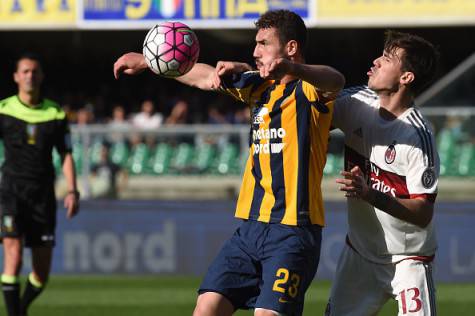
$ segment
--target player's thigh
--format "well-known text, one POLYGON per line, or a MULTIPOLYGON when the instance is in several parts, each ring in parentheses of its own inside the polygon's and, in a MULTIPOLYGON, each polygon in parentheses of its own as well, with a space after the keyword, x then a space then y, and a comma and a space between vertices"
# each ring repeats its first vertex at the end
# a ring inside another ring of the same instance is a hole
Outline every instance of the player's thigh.
POLYGON ((21 197, 17 195, 17 184, 10 180, 3 179, 0 188, 0 229, 1 237, 22 238, 25 229, 24 226, 24 215, 29 214, 22 206, 21 197))
POLYGON ((392 283, 393 293, 398 303, 399 311, 399 315, 423 316, 436 315, 435 290, 432 274, 432 264, 416 260, 404 260, 396 265, 396 273, 392 283))
POLYGON ((232 303, 225 297, 221 294, 213 292, 206 292, 199 295, 197 301, 196 306, 193 313, 193 316, 223 315, 222 316, 232 315, 234 311, 234 307, 232 303))
POLYGON ((227 240, 218 254, 209 267, 198 291, 200 295, 207 292, 213 292, 221 294, 229 300, 233 305, 235 309, 242 308, 253 308, 257 297, 259 293, 259 286, 261 278, 261 268, 256 258, 250 254, 255 251, 251 247, 256 241, 251 239, 248 233, 248 224, 244 223, 241 227, 237 229, 233 236, 227 240))
POLYGON ((256 308, 261 308, 274 311, 286 315, 302 315, 304 304, 305 293, 315 276, 319 261, 321 241, 321 228, 317 226, 301 227, 292 227, 275 224, 270 232, 266 241, 263 247, 262 274, 262 279, 261 292, 256 303, 256 308))
POLYGON ((376 279, 375 274, 380 267, 367 261, 347 245, 345 244, 344 248, 339 258, 325 314, 327 316, 341 316, 345 315, 360 316, 376 315, 390 296, 384 290, 376 279))

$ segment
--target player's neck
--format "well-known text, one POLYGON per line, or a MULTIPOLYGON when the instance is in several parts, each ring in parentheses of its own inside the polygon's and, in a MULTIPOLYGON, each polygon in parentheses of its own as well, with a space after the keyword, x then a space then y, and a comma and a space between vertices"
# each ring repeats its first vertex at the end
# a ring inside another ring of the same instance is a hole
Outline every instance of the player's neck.
POLYGON ((26 105, 30 107, 35 107, 39 105, 40 101, 40 95, 39 90, 37 93, 37 91, 30 93, 23 91, 19 91, 18 96, 21 102, 26 105))
POLYGON ((396 118, 403 114, 406 110, 414 105, 414 99, 412 94, 402 92, 402 91, 395 92, 397 93, 381 94, 379 95, 380 103, 380 107, 383 111, 380 110, 380 114, 384 119, 391 120, 396 118))

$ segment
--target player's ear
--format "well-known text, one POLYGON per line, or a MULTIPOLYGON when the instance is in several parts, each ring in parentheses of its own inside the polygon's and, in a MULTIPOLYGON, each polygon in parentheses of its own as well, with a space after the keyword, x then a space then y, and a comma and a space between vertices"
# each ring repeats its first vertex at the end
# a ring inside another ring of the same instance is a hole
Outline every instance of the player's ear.
POLYGON ((413 72, 411 72, 407 71, 403 73, 400 78, 400 83, 403 84, 407 85, 411 83, 415 80, 415 76, 413 72))
POLYGON ((298 48, 298 44, 296 40, 290 40, 286 45, 286 51, 288 56, 291 57, 295 56, 297 53, 298 48))

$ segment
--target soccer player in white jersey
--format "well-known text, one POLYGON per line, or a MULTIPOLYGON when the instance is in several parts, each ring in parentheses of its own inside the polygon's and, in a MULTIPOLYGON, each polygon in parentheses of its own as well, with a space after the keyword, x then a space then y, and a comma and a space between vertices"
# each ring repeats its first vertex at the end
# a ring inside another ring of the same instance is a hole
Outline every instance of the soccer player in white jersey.
POLYGON ((373 65, 368 72, 368 86, 352 88, 343 91, 336 101, 332 125, 345 133, 345 170, 341 173, 344 178, 336 180, 347 198, 349 227, 345 247, 339 260, 326 314, 338 316, 344 315, 361 316, 376 315, 390 297, 398 301, 399 315, 436 315, 435 293, 431 270, 431 264, 437 248, 432 218, 436 196, 439 171, 439 161, 435 146, 434 137, 429 125, 414 104, 414 95, 429 83, 434 75, 439 54, 431 43, 415 35, 388 31, 383 54, 373 61, 373 65))

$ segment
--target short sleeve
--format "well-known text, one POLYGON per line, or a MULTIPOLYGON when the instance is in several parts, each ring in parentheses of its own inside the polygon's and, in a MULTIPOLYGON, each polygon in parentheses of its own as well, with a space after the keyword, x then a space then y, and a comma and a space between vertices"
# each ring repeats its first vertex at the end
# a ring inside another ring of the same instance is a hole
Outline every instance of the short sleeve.
POLYGON ((406 181, 410 197, 412 198, 419 197, 423 197, 434 202, 437 194, 437 190, 440 167, 439 158, 436 151, 433 137, 428 137, 423 139, 419 139, 413 147, 409 150, 407 158, 408 160, 408 168, 406 177, 406 181))
POLYGON ((70 128, 66 117, 62 119, 57 121, 56 138, 55 146, 59 154, 71 153, 72 152, 72 148, 71 135, 70 128))

